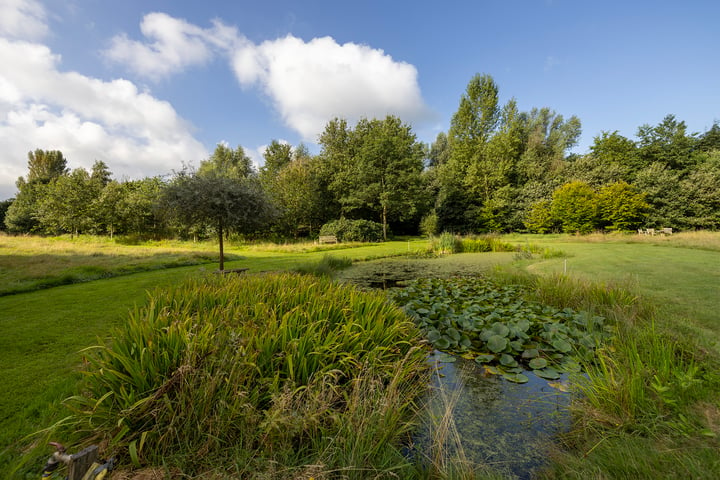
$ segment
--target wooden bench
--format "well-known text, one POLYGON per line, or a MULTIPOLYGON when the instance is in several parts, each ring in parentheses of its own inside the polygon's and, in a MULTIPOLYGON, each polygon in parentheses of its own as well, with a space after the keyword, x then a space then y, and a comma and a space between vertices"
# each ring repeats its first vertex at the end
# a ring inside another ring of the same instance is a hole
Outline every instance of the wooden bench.
POLYGON ((334 235, 321 235, 318 240, 319 244, 333 244, 338 243, 337 237, 334 235))
POLYGON ((218 270, 213 273, 223 275, 232 274, 240 274, 245 272, 249 270, 249 268, 237 268, 235 269, 229 269, 221 270, 223 271, 218 270))

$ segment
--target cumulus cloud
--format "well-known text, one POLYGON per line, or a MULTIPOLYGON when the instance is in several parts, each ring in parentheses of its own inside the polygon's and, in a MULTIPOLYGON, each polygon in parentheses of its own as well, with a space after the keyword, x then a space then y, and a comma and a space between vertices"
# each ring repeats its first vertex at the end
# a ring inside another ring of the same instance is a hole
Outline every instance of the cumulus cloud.
POLYGON ((240 85, 245 88, 256 87, 270 99, 286 125, 298 132, 304 140, 315 142, 328 121, 335 117, 342 117, 353 123, 363 117, 383 117, 391 113, 409 122, 426 120, 430 113, 422 98, 417 77, 417 69, 411 64, 395 60, 382 50, 353 43, 338 44, 332 37, 315 38, 307 42, 291 35, 257 44, 250 41, 235 29, 216 19, 208 30, 160 13, 146 15, 141 24, 141 30, 151 43, 130 40, 125 36, 116 37, 111 48, 105 52, 108 57, 124 64, 137 73, 147 78, 158 79, 191 66, 205 63, 215 52, 227 57, 240 85))
POLYGON ((105 161, 117 177, 138 177, 167 173, 180 167, 182 162, 201 159, 207 156, 206 150, 191 134, 189 125, 179 117, 171 105, 137 89, 134 84, 126 80, 103 81, 74 72, 63 72, 60 68, 60 58, 44 45, 0 38, 0 64, 14 66, 0 72, 0 136, 3 140, 3 158, 0 167, 0 192, 6 198, 14 192, 12 185, 18 176, 26 174, 27 152, 36 148, 62 150, 72 167, 83 166, 89 168, 96 159, 105 161))
POLYGON ((46 13, 42 5, 36 0, 2 0, 0 3, 0 36, 17 39, 34 40, 40 39, 47 35, 48 29, 45 21, 46 17, 46 13))
POLYGON ((342 117, 353 123, 363 117, 383 117, 391 113, 411 122, 424 119, 429 113, 423 101, 417 79, 417 70, 413 65, 395 60, 381 50, 353 43, 339 44, 330 37, 317 38, 307 42, 288 34, 283 38, 254 45, 248 42, 238 43, 232 58, 232 65, 239 82, 244 86, 257 85, 271 98, 286 124, 300 133, 305 140, 315 141, 327 122, 334 117, 342 117))
POLYGON ((191 66, 206 63, 213 55, 213 47, 228 49, 237 38, 237 33, 234 28, 228 27, 218 21, 213 21, 213 28, 203 29, 180 19, 175 18, 163 13, 151 13, 144 17, 140 26, 142 34, 153 42, 148 44, 130 39, 124 34, 112 38, 111 47, 103 52, 109 60, 126 65, 137 74, 155 81, 191 66))

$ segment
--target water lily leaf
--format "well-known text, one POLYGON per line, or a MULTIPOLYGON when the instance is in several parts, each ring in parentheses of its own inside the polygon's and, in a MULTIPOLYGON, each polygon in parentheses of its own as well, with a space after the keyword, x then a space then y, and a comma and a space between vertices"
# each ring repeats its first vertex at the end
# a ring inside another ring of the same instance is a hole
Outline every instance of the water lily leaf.
POLYGON ((519 363, 510 355, 506 354, 502 354, 500 358, 500 364, 504 366, 512 367, 516 367, 519 363))
POLYGON ((461 334, 459 333, 457 329, 451 327, 446 330, 446 332, 447 336, 451 339, 457 342, 461 339, 461 334))
POLYGON ((484 365, 485 370, 486 374, 498 375, 503 373, 502 370, 497 367, 488 365, 484 365))
POLYGON ((435 360, 440 363, 453 363, 457 361, 457 359, 455 356, 442 352, 437 352, 434 356, 435 360))
POLYGON ((427 340, 433 343, 438 340, 441 336, 441 334, 438 330, 434 329, 429 329, 427 333, 427 340))
POLYGON ((494 335, 497 335, 503 337, 507 337, 510 332, 510 329, 504 324, 499 322, 495 322, 497 323, 494 323, 491 329, 494 335))
POLYGON ((420 315, 426 315, 431 312, 428 309, 424 308, 420 308, 416 310, 416 313, 420 315))
POLYGON ((548 367, 544 369, 533 370, 533 372, 536 376, 547 379, 554 380, 560 378, 560 373, 552 367, 548 367))
POLYGON ((450 341, 447 336, 443 336, 439 338, 438 338, 433 344, 437 349, 442 350, 448 349, 450 346, 450 341))
POLYGON ((507 347, 508 341, 506 338, 498 335, 492 335, 487 341, 487 345, 489 350, 493 352, 498 353, 502 351, 507 347))
POLYGON ((519 353, 519 352, 523 351, 523 343, 518 340, 514 340, 516 341, 511 341, 509 344, 512 350, 519 353))
POLYGON ((539 352, 538 349, 534 348, 529 348, 522 353, 522 358, 526 359, 531 358, 535 358, 539 356, 539 352))
POLYGON ((572 351, 572 345, 568 342, 565 340, 561 338, 555 338, 552 342, 552 346, 557 350, 560 352, 565 353, 572 351))
POLYGON ((570 373, 578 373, 582 370, 582 366, 577 362, 569 358, 564 360, 560 366, 561 370, 570 373))
POLYGON ((511 382, 521 384, 526 383, 530 380, 529 379, 526 375, 519 373, 506 373, 502 375, 503 378, 511 382))
POLYGON ((541 369, 545 368, 548 364, 547 360, 543 358, 534 358, 530 361, 528 365, 534 370, 541 369))
POLYGON ((495 355, 486 354, 482 354, 475 357, 475 362, 480 363, 487 363, 491 362, 495 360, 495 355))

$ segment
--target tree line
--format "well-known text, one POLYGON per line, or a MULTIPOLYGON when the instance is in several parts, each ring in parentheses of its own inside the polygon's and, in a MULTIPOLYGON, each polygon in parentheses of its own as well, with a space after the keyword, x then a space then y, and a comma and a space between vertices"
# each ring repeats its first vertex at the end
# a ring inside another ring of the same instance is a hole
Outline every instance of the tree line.
POLYGON ((587 155, 568 154, 581 134, 581 121, 575 116, 566 118, 545 107, 520 112, 514 99, 500 105, 498 84, 488 75, 474 75, 462 95, 448 132, 441 132, 429 146, 418 141, 410 126, 392 115, 382 119, 361 119, 354 127, 338 117, 329 121, 319 138, 320 152, 313 156, 303 144, 296 147, 273 140, 264 153, 265 164, 257 171, 243 149, 222 144, 196 168, 186 167, 168 176, 121 181, 113 180, 109 166, 97 160, 90 171, 80 168, 70 170, 62 152, 38 149, 28 154, 28 174, 18 179, 16 198, 0 203, 0 227, 13 233, 137 235, 147 237, 179 236, 190 237, 236 234, 268 238, 312 237, 338 220, 375 222, 384 239, 390 234, 438 233, 527 232, 625 230, 648 227, 672 227, 676 229, 717 229, 720 225, 720 127, 717 122, 704 133, 689 133, 685 123, 668 114, 658 125, 640 125, 635 140, 607 130, 597 135, 587 155))

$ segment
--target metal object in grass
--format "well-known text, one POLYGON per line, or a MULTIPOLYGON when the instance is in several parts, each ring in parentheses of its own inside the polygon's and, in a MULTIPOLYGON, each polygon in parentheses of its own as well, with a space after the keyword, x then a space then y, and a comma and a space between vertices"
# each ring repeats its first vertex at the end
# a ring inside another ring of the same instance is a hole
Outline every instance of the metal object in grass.
POLYGON ((68 474, 65 480, 100 480, 105 479, 114 466, 114 459, 111 458, 103 462, 98 462, 98 447, 95 445, 90 446, 75 454, 68 454, 65 447, 61 444, 57 442, 49 442, 56 450, 48 459, 43 469, 41 478, 45 479, 50 478, 57 469, 63 464, 68 466, 68 474))

